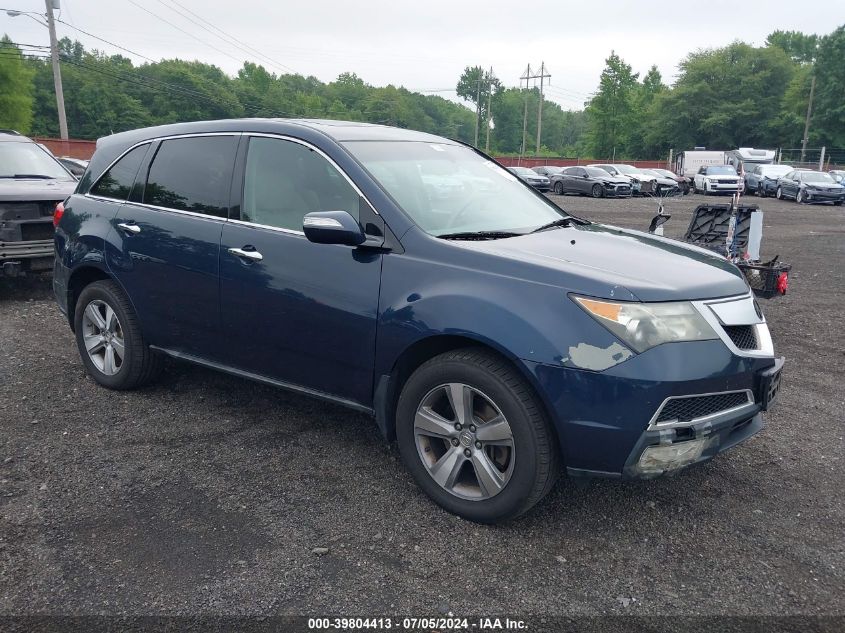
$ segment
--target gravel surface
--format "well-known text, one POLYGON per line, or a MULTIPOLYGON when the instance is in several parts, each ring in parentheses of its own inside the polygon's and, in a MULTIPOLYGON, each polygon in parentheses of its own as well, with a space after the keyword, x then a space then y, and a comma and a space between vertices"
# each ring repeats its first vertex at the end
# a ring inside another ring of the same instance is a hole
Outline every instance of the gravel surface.
MULTIPOLYGON (((703 466, 670 478, 646 482, 591 481, 582 485, 564 478, 529 516, 505 526, 481 527, 447 514, 425 498, 401 465, 396 447, 384 443, 369 418, 331 405, 184 364, 171 363, 159 383, 138 392, 118 393, 99 388, 85 375, 71 333, 52 300, 49 280, 0 280, 0 614, 254 614, 433 615, 450 610, 468 614, 725 614, 738 615, 843 614, 845 603, 845 502, 843 496, 845 345, 842 314, 845 303, 845 211, 839 207, 808 207, 765 199, 764 256, 777 254, 794 265, 789 295, 763 304, 778 350, 788 358, 783 386, 765 429, 749 442, 703 466)), ((603 200, 550 196, 572 212, 599 221, 645 230, 656 209, 653 200, 603 200)), ((669 200, 667 235, 681 236, 701 195, 669 200)))

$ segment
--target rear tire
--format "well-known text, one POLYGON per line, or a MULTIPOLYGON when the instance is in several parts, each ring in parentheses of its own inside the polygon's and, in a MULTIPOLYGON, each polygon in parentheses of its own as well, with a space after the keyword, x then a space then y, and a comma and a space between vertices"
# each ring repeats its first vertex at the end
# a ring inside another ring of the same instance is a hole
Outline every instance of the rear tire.
POLYGON ((445 353, 426 362, 415 371, 404 385, 397 405, 396 428, 399 448, 404 462, 419 486, 437 503, 450 512, 475 522, 494 523, 514 518, 527 511, 548 493, 560 473, 557 442, 535 393, 509 362, 488 350, 466 348, 445 353), (493 434, 492 430, 502 428, 503 421, 508 433, 493 434), (429 426, 433 416, 435 427, 429 426), (483 467, 492 465, 496 470, 483 467))
POLYGON ((128 390, 139 387, 151 381, 160 371, 163 362, 160 356, 150 350, 142 335, 139 321, 126 295, 113 280, 101 280, 86 286, 82 291, 76 303, 74 326, 78 349, 87 373, 99 384, 109 389, 128 390))

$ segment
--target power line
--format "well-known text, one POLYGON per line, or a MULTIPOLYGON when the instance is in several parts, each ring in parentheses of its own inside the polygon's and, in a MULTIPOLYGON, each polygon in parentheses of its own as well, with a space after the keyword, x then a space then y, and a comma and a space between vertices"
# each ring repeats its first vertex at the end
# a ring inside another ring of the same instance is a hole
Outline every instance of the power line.
POLYGON ((242 64, 244 60, 236 57, 221 49, 174 24, 166 19, 151 11, 142 6, 133 0, 126 0, 131 4, 157 19, 167 24, 173 28, 190 37, 210 48, 242 64))
MULTIPOLYGON (((218 27, 193 11, 176 0, 169 0, 202 23, 195 23, 195 24, 215 36, 214 32, 204 26, 203 23, 207 25, 228 39, 230 43, 245 52, 251 52, 251 54, 265 60, 265 63, 269 63, 277 67, 291 72, 295 74, 301 74, 294 69, 286 65, 276 61, 260 51, 252 47, 218 27)), ((183 17, 187 17, 182 13, 163 3, 162 0, 158 0, 158 2, 176 12, 183 17)))
POLYGON ((151 58, 116 44, 110 41, 93 34, 66 22, 58 18, 57 21, 88 36, 131 54, 144 59, 153 63, 157 63, 157 61, 151 58))

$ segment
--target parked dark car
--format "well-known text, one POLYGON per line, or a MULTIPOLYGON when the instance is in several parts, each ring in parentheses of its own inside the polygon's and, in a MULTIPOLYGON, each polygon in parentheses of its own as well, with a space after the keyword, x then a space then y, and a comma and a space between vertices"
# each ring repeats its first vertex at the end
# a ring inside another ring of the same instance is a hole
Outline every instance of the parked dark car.
POLYGON ((552 188, 555 193, 561 195, 569 193, 575 193, 583 195, 590 195, 597 198, 606 197, 630 197, 632 193, 631 184, 629 179, 612 176, 603 169, 589 167, 569 167, 564 169, 562 173, 552 177, 551 182, 552 188))
POLYGON ((755 194, 761 197, 766 197, 770 195, 774 195, 776 191, 778 179, 795 169, 789 165, 777 164, 757 164, 749 166, 745 173, 745 191, 747 195, 755 194))
POLYGON ((839 207, 845 199, 845 186, 836 182, 832 176, 826 172, 807 170, 793 170, 780 178, 777 183, 776 194, 777 199, 792 198, 798 203, 832 203, 839 207))
POLYGON ((76 179, 46 151, 41 146, 30 139, 11 130, 0 130, 0 276, 11 276, 48 271, 53 265, 53 216, 56 205, 70 194, 76 186, 76 179))
MULTIPOLYGON (((421 488, 445 509, 475 521, 496 522, 524 513, 550 490, 563 463, 571 476, 652 477, 712 458, 758 432, 778 386, 782 360, 776 360, 769 331, 742 273, 722 256, 689 245, 572 217, 468 145, 427 134, 382 126, 328 121, 246 119, 176 124, 103 137, 76 192, 56 212, 54 291, 60 308, 66 314, 86 370, 100 385, 117 390, 136 388, 157 376, 166 355, 336 403, 373 416, 384 437, 397 440, 403 461, 421 488), (426 194, 425 174, 449 174, 483 186, 445 189, 434 202, 426 194)), ((370 460, 353 445, 338 447, 346 459, 370 460)))
POLYGON ((78 178, 82 177, 89 161, 65 156, 61 157, 57 157, 57 160, 73 175, 78 178))
POLYGON ((538 166, 531 169, 537 173, 550 179, 555 175, 561 173, 564 168, 557 166, 538 166))
POLYGON ((524 167, 508 167, 507 170, 531 186, 539 191, 548 191, 550 188, 550 179, 537 173, 531 169, 524 167))
POLYGON ((633 195, 642 195, 655 193, 656 187, 656 177, 645 173, 637 167, 626 164, 617 164, 593 164, 588 166, 602 169, 614 176, 626 178, 631 182, 633 195))

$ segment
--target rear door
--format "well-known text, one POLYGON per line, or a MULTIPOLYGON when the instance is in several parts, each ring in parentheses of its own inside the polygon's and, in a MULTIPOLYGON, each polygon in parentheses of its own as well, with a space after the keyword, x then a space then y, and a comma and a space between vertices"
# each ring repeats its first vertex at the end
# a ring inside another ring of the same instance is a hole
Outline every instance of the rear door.
POLYGON ((365 216, 374 212, 338 167, 317 149, 295 139, 254 135, 242 142, 245 155, 239 158, 238 178, 242 177, 239 218, 224 225, 221 246, 221 294, 222 332, 227 354, 227 364, 253 374, 368 406, 372 400, 375 340, 382 253, 341 245, 322 245, 309 242, 301 231, 304 214, 315 211, 346 210, 366 226, 365 216))
POLYGON ((141 172, 129 201, 120 208, 113 222, 108 263, 116 277, 126 290, 140 318, 145 335, 152 344, 171 350, 211 359, 219 357, 219 246, 222 227, 226 221, 235 155, 239 133, 165 139, 155 144, 141 172))

